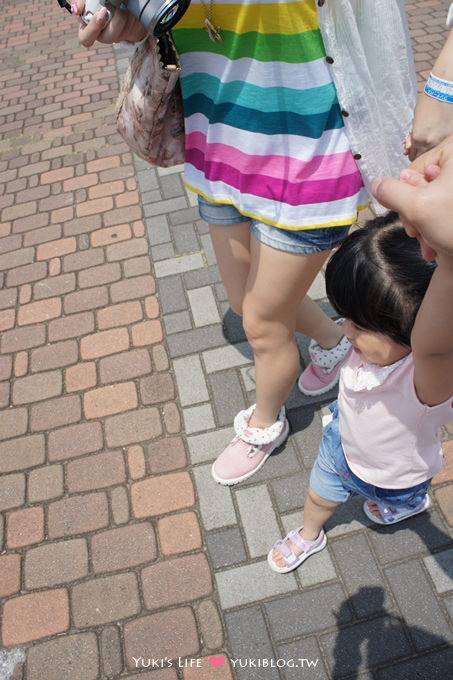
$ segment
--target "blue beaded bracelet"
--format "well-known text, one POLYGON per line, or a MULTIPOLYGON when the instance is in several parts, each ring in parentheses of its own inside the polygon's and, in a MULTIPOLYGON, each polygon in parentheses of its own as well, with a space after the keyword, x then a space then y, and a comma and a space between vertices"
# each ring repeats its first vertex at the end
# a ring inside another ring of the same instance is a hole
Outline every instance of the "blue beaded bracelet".
POLYGON ((453 103, 453 82, 441 79, 430 73, 424 89, 425 94, 435 99, 448 103, 453 103))

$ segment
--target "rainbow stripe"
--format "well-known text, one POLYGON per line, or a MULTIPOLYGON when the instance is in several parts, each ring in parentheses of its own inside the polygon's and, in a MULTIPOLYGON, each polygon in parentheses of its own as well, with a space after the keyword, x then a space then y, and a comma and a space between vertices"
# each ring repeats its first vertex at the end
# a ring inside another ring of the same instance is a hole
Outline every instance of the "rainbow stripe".
POLYGON ((205 10, 199 0, 192 0, 191 6, 173 32, 175 42, 181 55, 183 67, 181 81, 183 91, 186 129, 185 181, 191 189, 215 202, 232 203, 241 213, 258 218, 277 227, 300 229, 349 223, 355 219, 358 204, 363 201, 361 177, 349 147, 318 24, 315 0, 277 1, 239 0, 214 0, 212 23, 221 27, 222 42, 212 42, 204 29, 205 10))

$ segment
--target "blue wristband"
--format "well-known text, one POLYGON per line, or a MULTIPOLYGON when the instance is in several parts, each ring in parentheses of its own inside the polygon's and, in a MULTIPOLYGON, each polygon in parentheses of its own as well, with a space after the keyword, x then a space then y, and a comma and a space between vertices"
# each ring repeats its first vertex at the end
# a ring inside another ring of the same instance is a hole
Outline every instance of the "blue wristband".
POLYGON ((425 94, 440 101, 448 103, 453 103, 453 82, 444 80, 437 77, 430 73, 424 89, 425 94))

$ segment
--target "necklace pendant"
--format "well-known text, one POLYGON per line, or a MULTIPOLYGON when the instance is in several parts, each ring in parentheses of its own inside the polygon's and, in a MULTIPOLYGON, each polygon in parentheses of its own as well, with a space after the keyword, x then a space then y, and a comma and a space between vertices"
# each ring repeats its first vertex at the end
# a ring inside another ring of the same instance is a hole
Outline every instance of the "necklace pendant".
POLYGON ((207 32, 211 41, 214 42, 221 42, 222 38, 220 34, 220 26, 216 27, 214 27, 210 20, 207 17, 205 20, 205 29, 207 32))

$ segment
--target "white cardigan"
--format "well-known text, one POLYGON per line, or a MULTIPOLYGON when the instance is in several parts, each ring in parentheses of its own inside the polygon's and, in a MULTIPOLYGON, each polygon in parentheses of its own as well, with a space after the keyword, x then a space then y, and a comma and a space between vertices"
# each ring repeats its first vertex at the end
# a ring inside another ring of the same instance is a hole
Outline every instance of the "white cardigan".
POLYGON ((404 0, 317 0, 317 8, 320 27, 327 55, 333 59, 331 67, 341 109, 349 114, 343 118, 347 133, 374 210, 379 214, 386 211, 371 195, 369 188, 373 178, 383 175, 397 176, 408 163, 407 157, 403 155, 403 140, 411 129, 416 98, 416 79, 404 0))

